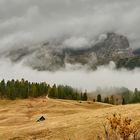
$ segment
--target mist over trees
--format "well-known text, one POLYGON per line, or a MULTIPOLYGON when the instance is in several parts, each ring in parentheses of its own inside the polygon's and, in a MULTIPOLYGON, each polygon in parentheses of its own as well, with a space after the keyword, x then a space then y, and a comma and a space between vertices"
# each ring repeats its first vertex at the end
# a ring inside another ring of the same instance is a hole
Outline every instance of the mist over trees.
POLYGON ((121 96, 122 104, 138 103, 140 103, 140 89, 139 91, 136 87, 134 91, 132 91, 124 87, 121 88, 112 88, 106 89, 98 88, 94 93, 95 96, 96 94, 96 98, 97 102, 102 102, 107 103, 114 104, 114 100, 113 102, 114 98, 112 97, 116 97, 117 100, 118 96, 120 98, 121 96))
POLYGON ((19 80, 21 81, 12 79, 6 82, 5 80, 0 81, 0 98, 3 99, 9 99, 13 100, 18 98, 21 99, 25 99, 30 97, 34 97, 34 98, 48 95, 48 97, 62 99, 82 100, 87 100, 87 93, 82 93, 79 91, 69 86, 60 85, 56 86, 55 84, 52 86, 51 86, 45 82, 38 83, 30 82, 26 80, 23 79, 19 80))

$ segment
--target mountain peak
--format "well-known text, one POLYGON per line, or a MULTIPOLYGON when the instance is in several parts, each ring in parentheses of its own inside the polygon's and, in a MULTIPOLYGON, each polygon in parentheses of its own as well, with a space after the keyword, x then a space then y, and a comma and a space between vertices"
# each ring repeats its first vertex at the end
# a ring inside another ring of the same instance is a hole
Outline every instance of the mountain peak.
POLYGON ((98 65, 102 65, 107 64, 111 61, 117 62, 119 59, 132 57, 133 55, 132 50, 129 46, 129 44, 128 40, 125 36, 114 33, 107 33, 105 38, 102 40, 93 45, 89 45, 81 48, 76 49, 72 47, 73 48, 68 48, 64 46, 63 47, 63 42, 58 45, 54 44, 46 43, 42 45, 38 45, 38 47, 25 47, 19 49, 17 48, 10 50, 7 51, 6 56, 8 57, 14 62, 18 60, 22 61, 27 65, 35 69, 42 71, 48 70, 51 71, 55 71, 59 69, 65 68, 66 64, 73 64, 71 65, 79 64, 84 66, 85 65, 89 67, 91 69, 95 69, 98 65))

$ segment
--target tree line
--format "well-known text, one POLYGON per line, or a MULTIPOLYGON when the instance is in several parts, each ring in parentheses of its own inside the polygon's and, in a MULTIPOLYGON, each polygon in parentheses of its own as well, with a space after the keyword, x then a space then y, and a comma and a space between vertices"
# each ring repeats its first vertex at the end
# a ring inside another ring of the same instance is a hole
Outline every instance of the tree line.
POLYGON ((18 98, 21 99, 26 99, 30 97, 34 97, 35 98, 48 95, 49 97, 53 98, 64 99, 81 100, 87 100, 87 94, 85 91, 84 93, 79 91, 80 90, 75 89, 70 86, 58 85, 57 87, 55 83, 53 86, 51 86, 45 82, 38 83, 36 82, 30 82, 27 80, 22 79, 20 80, 14 80, 14 79, 6 81, 4 79, 0 81, 0 98, 3 99, 9 99, 13 100, 18 98))
MULTIPOLYGON (((122 104, 139 103, 140 103, 140 92, 136 87, 134 91, 130 91, 129 89, 125 88, 123 88, 125 89, 121 92, 114 94, 114 97, 116 95, 120 95, 122 98, 122 104)), ((101 94, 98 94, 97 97, 97 102, 100 102, 113 104, 113 103, 112 99, 113 95, 109 97, 109 96, 104 97, 103 98, 101 94)))

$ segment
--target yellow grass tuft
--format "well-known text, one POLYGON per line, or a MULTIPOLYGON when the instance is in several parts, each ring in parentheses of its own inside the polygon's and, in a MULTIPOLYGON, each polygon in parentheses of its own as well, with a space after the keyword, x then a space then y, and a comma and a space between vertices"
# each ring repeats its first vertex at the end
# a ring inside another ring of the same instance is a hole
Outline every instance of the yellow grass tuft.
POLYGON ((140 123, 135 124, 130 118, 126 117, 123 118, 121 115, 122 114, 118 114, 114 113, 112 116, 107 118, 107 122, 104 124, 105 138, 107 140, 121 140, 119 139, 126 140, 130 140, 128 139, 135 140, 139 140, 140 138, 138 135, 139 131, 140 131, 139 127, 140 123))

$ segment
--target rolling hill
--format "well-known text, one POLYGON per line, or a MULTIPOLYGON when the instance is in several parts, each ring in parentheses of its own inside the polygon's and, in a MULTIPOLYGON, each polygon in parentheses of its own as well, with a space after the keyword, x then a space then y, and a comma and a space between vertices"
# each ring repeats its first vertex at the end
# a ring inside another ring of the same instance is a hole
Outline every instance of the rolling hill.
POLYGON ((130 117, 135 121, 140 121, 140 104, 135 104, 122 106, 122 105, 118 106, 114 106, 106 104, 87 101, 87 102, 72 101, 68 100, 47 99, 38 99, 16 100, 14 101, 0 100, 0 139, 3 140, 35 140, 33 139, 42 140, 81 140, 94 140, 99 135, 103 134, 103 124, 105 121, 107 116, 113 113, 117 112, 122 114, 122 116, 126 116, 130 117), (35 122, 42 115, 47 119, 41 122, 35 122))

